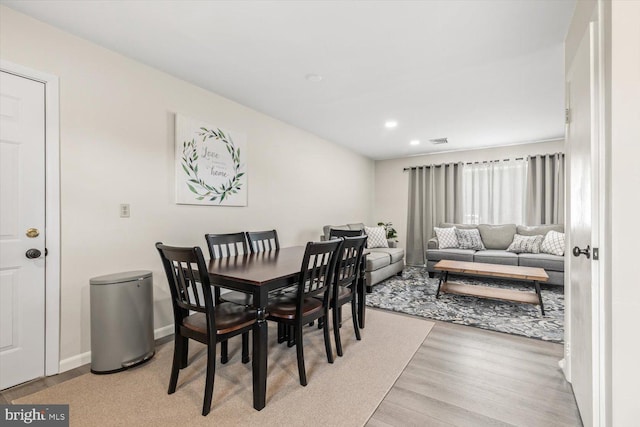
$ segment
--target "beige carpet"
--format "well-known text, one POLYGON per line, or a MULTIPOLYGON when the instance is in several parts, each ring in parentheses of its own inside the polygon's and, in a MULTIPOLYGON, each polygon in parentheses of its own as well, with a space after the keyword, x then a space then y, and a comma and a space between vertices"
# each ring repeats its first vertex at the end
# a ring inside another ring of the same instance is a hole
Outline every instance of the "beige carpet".
POLYGON ((327 363, 321 331, 314 327, 306 327, 304 335, 308 387, 299 386, 295 349, 276 343, 275 327, 269 326, 269 357, 266 407, 261 411, 253 410, 251 364, 240 364, 240 338, 234 338, 230 344, 230 362, 225 365, 217 364, 212 409, 207 417, 200 416, 204 387, 205 356, 204 347, 195 342, 190 349, 190 366, 180 372, 176 393, 168 396, 167 391, 173 348, 172 343, 160 346, 155 357, 144 365, 119 373, 108 375, 86 374, 37 393, 15 400, 16 404, 70 404, 71 426, 244 426, 265 424, 283 426, 361 426, 365 424, 433 327, 433 323, 426 320, 368 309, 366 326, 361 341, 356 341, 350 318, 346 319, 342 331, 344 356, 331 365, 327 363))

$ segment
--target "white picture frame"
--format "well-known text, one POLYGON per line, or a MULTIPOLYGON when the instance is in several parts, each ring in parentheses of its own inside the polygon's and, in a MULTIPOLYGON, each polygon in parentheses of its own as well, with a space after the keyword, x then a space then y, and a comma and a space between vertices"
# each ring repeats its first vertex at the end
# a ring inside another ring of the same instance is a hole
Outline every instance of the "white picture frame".
POLYGON ((227 206, 247 206, 247 190, 246 137, 241 133, 227 130, 191 118, 176 114, 175 123, 175 156, 176 204, 227 206))

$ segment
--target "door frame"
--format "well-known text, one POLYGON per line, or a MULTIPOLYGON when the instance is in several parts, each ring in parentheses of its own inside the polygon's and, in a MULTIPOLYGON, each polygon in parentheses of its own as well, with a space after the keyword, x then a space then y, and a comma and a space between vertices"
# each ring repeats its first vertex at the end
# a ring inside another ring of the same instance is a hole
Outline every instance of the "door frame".
POLYGON ((60 173, 59 162, 60 158, 59 117, 59 80, 56 76, 39 71, 5 60, 0 60, 0 70, 22 77, 40 82, 45 85, 45 224, 45 243, 47 251, 45 267, 45 375, 50 376, 59 373, 60 367, 60 260, 60 173))

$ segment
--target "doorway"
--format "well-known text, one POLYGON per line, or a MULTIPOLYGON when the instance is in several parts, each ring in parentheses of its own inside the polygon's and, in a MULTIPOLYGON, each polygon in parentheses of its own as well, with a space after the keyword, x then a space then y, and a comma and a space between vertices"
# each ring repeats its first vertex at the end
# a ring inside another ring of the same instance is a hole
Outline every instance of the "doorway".
POLYGON ((43 375, 52 375, 59 372, 60 301, 60 214, 59 191, 59 127, 58 82, 57 77, 2 60, 0 64, 2 82, 0 89, 2 132, 0 144, 3 167, 1 187, 2 193, 2 227, 0 239, 2 246, 0 273, 3 305, 0 312, 2 327, 0 331, 0 388, 6 388, 43 375))

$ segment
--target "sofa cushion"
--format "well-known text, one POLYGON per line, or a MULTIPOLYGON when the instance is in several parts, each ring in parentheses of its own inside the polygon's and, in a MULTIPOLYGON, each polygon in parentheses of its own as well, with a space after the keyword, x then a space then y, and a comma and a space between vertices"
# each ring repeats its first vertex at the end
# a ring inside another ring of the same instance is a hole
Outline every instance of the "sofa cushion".
POLYGON ((511 265, 518 266, 518 255, 514 253, 501 250, 486 250, 484 251, 479 251, 474 254, 473 261, 494 264, 511 265))
POLYGON ((436 235, 438 242, 438 248, 442 249, 453 248, 458 248, 458 240, 456 234, 455 227, 445 228, 434 227, 434 231, 436 235))
POLYGON ((478 229, 455 229, 457 240, 458 238, 458 247, 462 249, 485 250, 480 234, 478 229))
POLYGON ((550 230, 546 235, 541 245, 540 252, 560 256, 564 256, 565 246, 565 234, 552 230, 550 230))
POLYGON ((512 244, 506 250, 510 252, 521 253, 531 253, 536 254, 540 253, 540 247, 543 240, 543 235, 522 236, 524 235, 515 234, 512 244))
POLYGON ((375 252, 379 252, 388 254, 390 257, 390 262, 393 263, 400 261, 402 261, 404 257, 404 249, 400 248, 370 248, 369 253, 375 252))
POLYGON ((475 250, 465 249, 435 249, 433 250, 427 250, 427 259, 431 261, 447 260, 468 261, 472 263, 475 250))
POLYGON ((552 224, 548 225, 537 225, 531 226, 517 225, 517 234, 529 236, 536 235, 540 235, 545 236, 548 231, 552 230, 560 232, 564 232, 564 226, 561 224, 552 224))
POLYGON ((486 249, 506 250, 513 240, 513 238, 516 233, 517 228, 515 224, 491 225, 485 224, 481 224, 477 226, 481 236, 484 245, 486 249))
POLYGON ((363 223, 353 223, 347 225, 348 229, 353 230, 363 230, 365 226, 363 223))
POLYGON ((373 271, 384 267, 390 264, 391 257, 388 253, 376 250, 374 251, 368 250, 367 252, 365 270, 368 271, 373 271))
POLYGON ((558 256, 554 255, 539 253, 541 254, 527 254, 523 253, 518 256, 520 266, 535 267, 543 268, 546 270, 557 271, 564 272, 564 256, 558 256))

